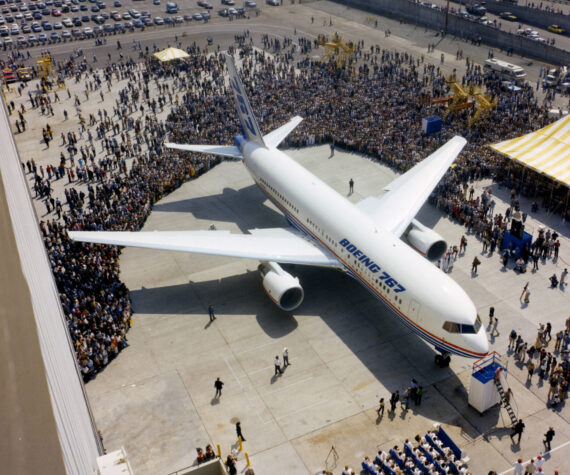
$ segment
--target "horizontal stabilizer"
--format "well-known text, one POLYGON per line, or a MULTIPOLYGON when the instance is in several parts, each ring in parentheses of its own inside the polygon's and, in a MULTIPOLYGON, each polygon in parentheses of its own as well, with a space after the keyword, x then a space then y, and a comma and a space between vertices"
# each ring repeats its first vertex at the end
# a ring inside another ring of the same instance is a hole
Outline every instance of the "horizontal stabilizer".
POLYGON ((268 148, 276 148, 297 126, 303 119, 300 116, 296 116, 288 122, 282 126, 265 135, 263 139, 265 143, 268 148))
POLYGON ((165 146, 168 148, 186 151, 196 152, 236 158, 243 158, 243 156, 239 149, 235 146, 206 145, 191 145, 183 144, 165 143, 165 146))
POLYGON ((219 230, 203 231, 166 231, 144 232, 108 232, 102 231, 68 232, 69 237, 75 241, 176 251, 253 259, 264 261, 274 261, 279 263, 324 266, 336 266, 340 265, 335 256, 326 251, 319 248, 297 231, 284 228, 273 228, 271 229, 250 230, 250 234, 232 234, 228 231, 219 230))

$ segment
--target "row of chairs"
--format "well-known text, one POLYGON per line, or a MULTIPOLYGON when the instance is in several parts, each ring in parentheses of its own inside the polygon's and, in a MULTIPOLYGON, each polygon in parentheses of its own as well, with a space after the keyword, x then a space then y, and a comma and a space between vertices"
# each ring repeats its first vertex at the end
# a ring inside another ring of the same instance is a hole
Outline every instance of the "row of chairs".
MULTIPOLYGON (((396 475, 395 471, 387 464, 381 460, 378 454, 373 463, 366 459, 362 462, 362 469, 372 475, 378 475, 382 474, 391 475, 396 475)), ((437 426, 437 437, 442 442, 443 446, 448 448, 453 454, 457 460, 461 460, 463 453, 441 426, 437 426)), ((451 473, 459 475, 460 471, 456 464, 450 459, 446 455, 444 451, 429 434, 425 434, 425 439, 428 443, 446 462, 449 466, 451 473)), ((420 470, 422 474, 429 475, 430 471, 413 452, 409 445, 405 444, 404 449, 405 454, 414 462, 415 467, 420 470)), ((399 456, 393 448, 389 450, 390 459, 394 461, 402 471, 408 475, 414 475, 413 471, 399 456)), ((420 443, 419 448, 425 456, 427 461, 434 466, 441 475, 447 475, 447 473, 437 460, 420 443)))

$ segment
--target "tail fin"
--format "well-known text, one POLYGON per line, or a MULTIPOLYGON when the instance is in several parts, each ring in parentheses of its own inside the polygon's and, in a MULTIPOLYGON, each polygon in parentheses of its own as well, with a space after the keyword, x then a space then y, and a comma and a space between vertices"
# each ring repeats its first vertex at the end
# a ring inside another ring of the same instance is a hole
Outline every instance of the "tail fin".
POLYGON ((266 147, 263 138, 247 97, 242 83, 238 75, 233 59, 230 55, 226 54, 226 63, 228 67, 230 78, 230 82, 236 102, 236 106, 242 129, 243 134, 247 137, 248 141, 254 142, 263 147, 266 147))

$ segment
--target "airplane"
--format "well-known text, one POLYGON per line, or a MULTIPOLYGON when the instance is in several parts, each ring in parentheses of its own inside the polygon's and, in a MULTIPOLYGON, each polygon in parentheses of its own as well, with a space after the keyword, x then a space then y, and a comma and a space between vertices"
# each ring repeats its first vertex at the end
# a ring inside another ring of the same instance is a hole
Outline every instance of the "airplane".
POLYGON ((241 125, 241 133, 234 138, 234 145, 193 145, 165 143, 168 148, 241 159, 258 187, 283 213, 291 227, 249 230, 247 234, 235 234, 221 230, 132 232, 78 231, 69 233, 70 238, 76 241, 217 255, 260 260, 259 271, 265 291, 277 306, 286 311, 294 311, 302 302, 305 294, 298 279, 284 270, 279 264, 296 264, 338 268, 354 278, 390 309, 402 323, 436 348, 435 362, 442 367, 448 366, 452 354, 470 358, 483 358, 488 352, 488 341, 475 307, 468 295, 455 281, 431 262, 440 258, 448 247, 442 237, 416 220, 415 216, 466 143, 464 138, 456 136, 411 169, 391 182, 382 196, 369 196, 355 205, 277 148, 303 119, 298 116, 266 135, 262 135, 232 58, 226 54, 226 63, 241 125))

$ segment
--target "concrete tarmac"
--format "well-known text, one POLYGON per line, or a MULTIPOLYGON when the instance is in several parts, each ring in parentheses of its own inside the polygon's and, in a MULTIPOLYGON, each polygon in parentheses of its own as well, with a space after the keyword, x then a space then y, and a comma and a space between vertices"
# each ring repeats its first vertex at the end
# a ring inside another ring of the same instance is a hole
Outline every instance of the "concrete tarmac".
MULTIPOLYGON (((506 470, 517 457, 529 458, 542 451, 542 435, 551 424, 558 433, 553 447, 570 439, 566 406, 553 410, 546 408, 547 383, 525 385, 526 371, 505 351, 511 327, 533 342, 538 322, 551 321, 555 332, 564 325, 568 309, 568 292, 548 289, 547 277, 570 261, 567 226, 553 221, 549 225, 565 232, 559 263, 548 262, 535 274, 520 275, 501 269, 499 257, 482 254, 479 240, 469 235, 467 253, 456 262, 451 275, 470 293, 485 323, 489 305, 495 306, 501 335, 490 339, 491 348, 504 355, 517 413, 528 425, 520 446, 511 445, 509 415, 497 407, 482 415, 466 404, 473 361, 453 356, 450 369, 441 369, 434 364, 434 350, 388 314, 385 308, 359 285, 341 272, 290 265, 287 270, 299 277, 306 294, 304 303, 291 314, 279 310, 264 294, 254 261, 127 248, 121 258, 121 277, 131 290, 136 321, 129 334, 130 347, 87 387, 91 402, 109 447, 125 445, 136 473, 164 473, 194 463, 196 447, 219 443, 225 456, 236 446, 234 423, 240 419, 246 441, 244 447, 257 473, 305 474, 332 467, 331 446, 338 454, 337 470, 346 463, 356 467, 364 454, 371 455, 431 429, 434 423, 441 423, 471 459, 469 466, 473 474, 506 470), (392 390, 405 390, 413 376, 427 389, 421 405, 376 417, 378 397, 388 399, 392 390), (281 376, 274 376, 273 360, 287 346, 292 364, 281 376), (526 307, 519 302, 520 289, 528 279, 533 287, 532 302, 526 307), (215 400, 213 383, 218 376, 225 382, 222 398, 215 400), (471 260, 477 254, 483 262, 476 277, 470 275, 471 260), (210 303, 216 308, 216 320, 210 324, 207 309, 210 303)), ((284 218, 256 187, 240 162, 225 162, 157 203, 144 230, 205 230, 211 225, 238 233, 254 228, 286 226, 284 218)), ((354 202, 379 192, 395 176, 393 171, 369 159, 340 151, 330 160, 327 146, 287 152, 343 195, 348 193, 348 178, 355 180, 355 193, 348 198, 354 202)), ((428 204, 420 211, 420 219, 455 244, 466 231, 428 204)), ((567 447, 549 456, 548 468, 560 468, 568 452, 567 447)), ((528 226, 535 226, 543 216, 536 215, 528 226)), ((505 190, 494 189, 498 201, 505 190)), ((499 201, 496 212, 506 205, 499 201)))

